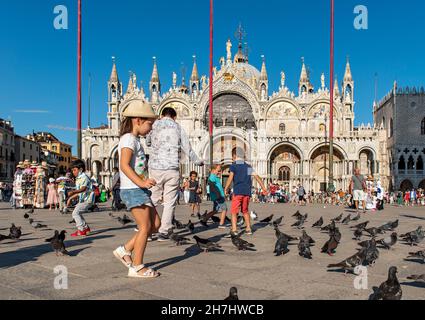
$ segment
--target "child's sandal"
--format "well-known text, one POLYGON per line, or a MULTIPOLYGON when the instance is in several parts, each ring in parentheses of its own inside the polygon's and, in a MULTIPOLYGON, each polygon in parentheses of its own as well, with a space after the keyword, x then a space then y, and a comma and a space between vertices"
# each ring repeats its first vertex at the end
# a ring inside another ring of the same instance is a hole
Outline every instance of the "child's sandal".
POLYGON ((125 260, 124 257, 127 256, 131 257, 131 252, 127 251, 124 247, 125 246, 121 246, 114 250, 113 252, 114 256, 119 260, 128 268, 130 268, 132 263, 125 260))
POLYGON ((136 267, 131 267, 129 268, 128 277, 139 278, 156 278, 160 276, 160 273, 150 268, 147 269, 144 273, 140 274, 139 275, 140 270, 144 269, 145 267, 145 265, 141 265, 136 267))

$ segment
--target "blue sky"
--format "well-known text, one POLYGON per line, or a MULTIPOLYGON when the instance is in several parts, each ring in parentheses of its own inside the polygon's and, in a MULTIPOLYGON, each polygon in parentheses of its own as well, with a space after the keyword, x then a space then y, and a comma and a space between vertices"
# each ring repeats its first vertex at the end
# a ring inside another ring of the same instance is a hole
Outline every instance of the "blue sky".
MULTIPOLYGON (((164 0, 148 1, 144 0, 98 1, 83 0, 83 125, 87 126, 88 74, 92 73, 92 126, 107 122, 107 83, 111 70, 111 56, 116 56, 119 75, 126 89, 129 69, 137 73, 138 81, 143 80, 146 92, 152 69, 152 57, 156 55, 164 92, 170 87, 172 71, 179 73, 182 61, 186 66, 189 77, 192 66, 192 55, 196 53, 200 74, 208 73, 209 35, 209 0, 188 0, 180 1, 164 0)), ((76 83, 76 0, 5 1, 0 12, 0 27, 2 38, 0 45, 1 94, 0 117, 12 120, 17 133, 23 135, 34 131, 50 131, 59 138, 75 146, 76 142, 76 83), (69 13, 69 30, 57 30, 53 28, 53 7, 61 4, 67 6, 69 13)), ((398 1, 336 0, 335 71, 340 82, 344 72, 346 56, 349 54, 355 83, 356 123, 372 122, 371 106, 374 99, 374 74, 378 74, 378 98, 384 96, 391 88, 395 79, 402 86, 424 86, 425 61, 424 57, 425 2, 421 0, 398 1), (353 27, 354 7, 359 4, 367 6, 369 13, 369 29, 360 31, 353 27)), ((312 81, 317 89, 320 85, 320 74, 325 71, 328 86, 329 70, 329 1, 264 0, 260 1, 238 0, 215 0, 215 64, 225 53, 225 42, 230 37, 236 48, 235 31, 240 21, 245 28, 250 49, 250 62, 260 69, 262 53, 266 56, 271 92, 279 87, 281 69, 285 71, 289 88, 296 92, 303 56, 311 72, 312 81)))

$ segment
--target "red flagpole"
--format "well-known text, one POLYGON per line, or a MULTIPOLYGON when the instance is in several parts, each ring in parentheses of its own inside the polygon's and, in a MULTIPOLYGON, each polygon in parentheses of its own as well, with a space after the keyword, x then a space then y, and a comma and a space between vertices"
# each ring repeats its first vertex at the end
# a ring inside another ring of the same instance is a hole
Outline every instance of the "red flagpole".
POLYGON ((213 164, 213 79, 213 24, 213 15, 214 1, 210 0, 210 66, 209 71, 210 75, 209 88, 209 124, 210 146, 210 166, 214 165, 213 164))
POLYGON ((77 61, 77 131, 77 144, 78 158, 81 159, 82 155, 82 134, 81 132, 82 128, 81 103, 81 64, 82 56, 81 58, 82 48, 82 11, 81 9, 82 5, 81 0, 78 0, 78 38, 77 61))
POLYGON ((330 33, 330 118, 329 133, 330 147, 329 170, 329 191, 333 192, 334 175, 333 172, 333 153, 334 125, 333 121, 334 117, 334 0, 331 0, 331 4, 330 33))

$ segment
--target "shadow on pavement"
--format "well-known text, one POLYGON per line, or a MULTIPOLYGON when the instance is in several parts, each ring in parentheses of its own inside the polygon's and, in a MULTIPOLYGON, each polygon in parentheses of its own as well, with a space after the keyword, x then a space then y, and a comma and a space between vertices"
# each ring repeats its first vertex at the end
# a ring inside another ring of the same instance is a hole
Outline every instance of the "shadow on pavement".
MULTIPOLYGON (((20 264, 32 261, 36 261, 41 256, 45 254, 53 252, 51 244, 47 243, 44 243, 39 245, 23 248, 13 251, 2 253, 0 253, 0 268, 6 268, 16 266, 20 264)), ((81 245, 90 244, 95 240, 103 239, 112 237, 114 236, 108 236, 104 235, 106 236, 88 237, 77 240, 71 240, 69 241, 65 240, 65 245, 68 249, 73 246, 77 245, 81 245)), ((73 250, 78 253, 78 250, 73 250)))
POLYGON ((411 282, 400 282, 401 285, 410 286, 418 288, 425 288, 425 282, 415 281, 411 282))
POLYGON ((405 258, 404 261, 418 263, 423 264, 425 263, 422 259, 414 258, 405 258))
POLYGON ((425 217, 421 217, 410 215, 403 214, 399 216, 404 217, 416 219, 425 220, 425 217))

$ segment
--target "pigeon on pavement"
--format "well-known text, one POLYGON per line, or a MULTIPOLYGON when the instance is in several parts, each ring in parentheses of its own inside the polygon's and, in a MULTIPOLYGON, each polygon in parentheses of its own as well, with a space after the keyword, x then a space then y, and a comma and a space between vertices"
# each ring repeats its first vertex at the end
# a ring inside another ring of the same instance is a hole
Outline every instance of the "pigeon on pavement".
POLYGON ((315 242, 312 237, 311 237, 307 234, 305 230, 303 230, 303 233, 300 239, 305 242, 309 244, 310 245, 316 244, 315 243, 315 242))
POLYGON ((257 251, 254 249, 255 245, 244 240, 240 238, 240 235, 232 234, 231 237, 233 245, 240 251, 247 251, 245 250, 252 251, 257 251))
POLYGON ((43 228, 47 228, 47 225, 44 225, 37 222, 34 222, 34 220, 30 218, 29 221, 30 224, 33 228, 38 229, 43 228))
POLYGON ((197 236, 192 237, 196 240, 198 246, 202 251, 207 252, 221 248, 222 247, 218 244, 209 240, 210 239, 204 239, 197 236))
POLYGON ((392 222, 391 221, 379 227, 379 229, 383 230, 384 231, 393 231, 397 228, 399 224, 399 220, 397 219, 396 221, 392 222))
POLYGON ((230 288, 229 296, 224 299, 226 301, 234 301, 239 300, 238 296, 238 292, 236 287, 231 287, 233 288, 230 288))
POLYGON ((283 218, 283 216, 281 216, 281 217, 277 219, 274 221, 273 221, 272 225, 275 227, 280 226, 282 222, 283 218))
POLYGON ((172 228, 168 230, 168 237, 177 245, 175 246, 180 246, 186 244, 191 240, 185 237, 175 233, 174 232, 172 228))
POLYGON ((383 246, 384 248, 389 250, 389 249, 397 243, 398 237, 396 232, 394 232, 388 237, 386 237, 377 241, 377 243, 383 246))
POLYGON ((184 227, 186 229, 192 233, 193 233, 195 227, 194 226, 194 225, 190 219, 188 222, 184 227))
POLYGON ((329 225, 325 225, 327 226, 321 228, 321 231, 325 231, 329 232, 335 229, 336 228, 336 224, 335 221, 332 221, 329 225))
POLYGON ((307 259, 312 259, 312 254, 310 248, 310 244, 307 240, 306 242, 302 237, 298 245, 299 253, 299 255, 307 259))
POLYGON ((284 236, 282 236, 278 238, 275 244, 275 248, 273 253, 275 253, 275 256, 279 256, 284 255, 289 252, 288 245, 289 239, 284 236))
POLYGON ((9 235, 10 239, 18 239, 20 238, 22 234, 21 227, 16 227, 15 224, 12 223, 12 225, 10 229, 10 233, 9 235))
POLYGON ((375 227, 370 227, 372 228, 364 229, 365 232, 370 233, 368 234, 372 237, 374 237, 379 234, 381 234, 384 232, 380 229, 375 227))
POLYGON ((356 241, 360 241, 361 238, 363 234, 363 229, 356 229, 354 232, 354 238, 356 241))
POLYGON ((329 240, 325 243, 321 250, 322 253, 326 253, 331 256, 335 253, 337 246, 338 248, 339 242, 335 239, 335 235, 331 235, 329 240))
POLYGON ((401 238, 412 246, 414 245, 418 245, 421 241, 422 242, 425 237, 425 233, 423 229, 422 231, 422 226, 420 226, 416 230, 400 236, 401 238))
POLYGON ((24 215, 24 219, 29 219, 29 214, 25 213, 24 215))
POLYGON ((412 280, 425 282, 425 274, 421 274, 423 275, 412 275, 407 277, 407 279, 412 280))
POLYGON ((322 226, 324 222, 323 217, 321 217, 318 221, 314 223, 312 227, 314 228, 318 228, 322 227, 322 226))
POLYGON ((211 216, 211 220, 215 223, 218 224, 216 223, 220 223, 220 218, 216 216, 212 215, 214 216, 211 216))
POLYGON ((269 224, 270 224, 274 216, 273 214, 268 217, 260 221, 260 223, 269 224))
POLYGON ((60 232, 56 230, 53 237, 45 240, 45 242, 50 242, 55 253, 58 256, 69 255, 69 254, 66 250, 64 243, 66 231, 64 230, 60 232))
POLYGON ((133 222, 125 213, 122 218, 120 217, 117 218, 118 222, 122 225, 125 226, 125 225, 133 222))
POLYGON ((402 296, 402 290, 399 282, 397 278, 397 268, 393 266, 389 270, 388 275, 388 279, 381 284, 379 288, 374 287, 373 290, 374 290, 373 294, 369 298, 369 300, 401 300, 402 296))
POLYGON ((298 219, 299 219, 303 216, 302 215, 298 210, 294 215, 291 216, 298 219))
POLYGON ((343 213, 342 212, 339 216, 332 220, 332 221, 339 222, 340 222, 343 217, 343 213))
POLYGON ((354 272, 354 268, 358 266, 362 265, 363 262, 365 257, 366 249, 367 248, 362 248, 361 250, 352 256, 346 259, 339 263, 335 264, 330 264, 326 267, 331 268, 336 268, 343 269, 346 273, 350 271, 350 272, 354 272))
POLYGON ((258 220, 258 216, 256 212, 255 211, 251 211, 250 216, 252 220, 256 221, 258 220))
POLYGON ((279 239, 281 237, 285 237, 288 241, 292 241, 299 240, 299 238, 295 237, 293 237, 284 233, 280 231, 278 227, 273 228, 275 229, 276 238, 279 239))
POLYGON ((423 251, 411 252, 409 252, 409 254, 408 258, 417 258, 422 259, 422 260, 425 264, 425 250, 421 250, 423 251))
POLYGON ((7 239, 11 239, 9 238, 11 237, 0 234, 0 241, 6 240, 7 239))
POLYGON ((175 228, 179 230, 184 229, 185 227, 182 223, 173 217, 172 223, 175 228))
POLYGON ((306 220, 305 221, 305 216, 303 216, 303 217, 292 225, 292 227, 295 227, 299 229, 303 229, 304 228, 303 226, 306 220))
POLYGON ((365 256, 363 263, 364 266, 373 266, 376 262, 376 261, 379 257, 379 251, 376 246, 376 242, 375 239, 371 239, 369 243, 364 249, 366 249, 365 256))
POLYGON ((359 212, 356 217, 355 215, 355 217, 350 220, 352 221, 357 221, 361 219, 361 215, 359 212))
POLYGON ((348 214, 346 218, 343 219, 342 224, 348 224, 351 220, 351 214, 348 214))
POLYGON ((364 222, 354 226, 352 226, 349 228, 355 229, 359 229, 364 230, 368 224, 369 222, 370 221, 365 221, 367 222, 364 222))

